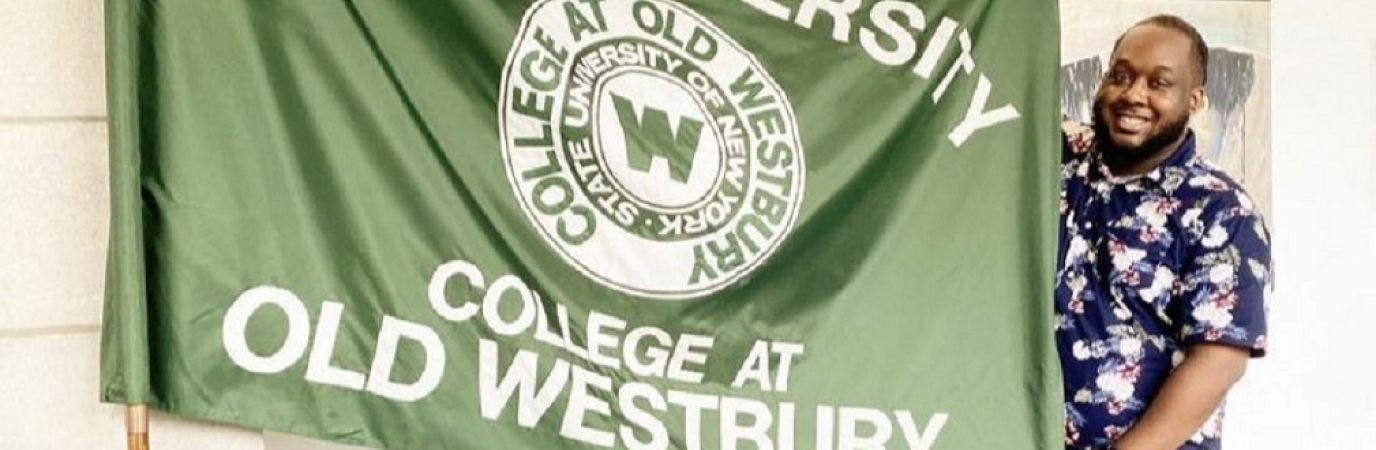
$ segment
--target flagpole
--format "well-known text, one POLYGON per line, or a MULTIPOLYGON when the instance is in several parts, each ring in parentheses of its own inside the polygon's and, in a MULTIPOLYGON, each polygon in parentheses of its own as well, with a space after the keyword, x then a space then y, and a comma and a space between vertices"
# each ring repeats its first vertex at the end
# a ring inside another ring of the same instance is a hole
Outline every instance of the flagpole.
POLYGON ((128 443, 128 450, 149 450, 148 431, 149 428, 148 411, 146 404, 131 404, 126 406, 126 427, 128 443))

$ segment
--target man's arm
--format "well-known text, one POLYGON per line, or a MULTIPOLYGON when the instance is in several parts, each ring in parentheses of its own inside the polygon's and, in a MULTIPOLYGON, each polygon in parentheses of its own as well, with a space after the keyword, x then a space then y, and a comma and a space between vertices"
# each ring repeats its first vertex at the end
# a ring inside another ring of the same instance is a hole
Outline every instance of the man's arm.
POLYGON ((1227 392, 1244 374, 1250 355, 1249 349, 1217 344, 1198 344, 1191 346, 1186 357, 1168 378, 1158 395, 1151 403, 1142 417, 1114 446, 1119 450, 1175 450, 1200 429, 1223 400, 1227 392))
MULTIPOLYGON (((1115 444, 1120 450, 1176 450, 1203 426, 1220 404, 1228 391, 1244 374, 1249 358, 1263 356, 1267 347, 1266 296, 1271 284, 1269 235, 1253 204, 1238 187, 1229 194, 1213 194, 1208 204, 1200 206, 1195 220, 1184 219, 1186 230, 1186 258, 1181 267, 1180 292, 1172 312, 1174 329, 1187 352, 1186 356, 1169 376, 1142 416, 1115 444)), ((1206 184, 1208 180, 1189 180, 1185 183, 1206 184)))

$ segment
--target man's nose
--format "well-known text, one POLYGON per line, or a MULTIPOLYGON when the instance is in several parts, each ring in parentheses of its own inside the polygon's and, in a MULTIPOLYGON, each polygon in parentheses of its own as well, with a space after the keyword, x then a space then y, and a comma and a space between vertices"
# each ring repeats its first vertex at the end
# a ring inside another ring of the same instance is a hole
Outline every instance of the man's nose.
POLYGON ((1148 92, 1148 87, 1146 77, 1138 77, 1131 83, 1123 93, 1121 97, 1123 101, 1133 104, 1145 104, 1148 92))

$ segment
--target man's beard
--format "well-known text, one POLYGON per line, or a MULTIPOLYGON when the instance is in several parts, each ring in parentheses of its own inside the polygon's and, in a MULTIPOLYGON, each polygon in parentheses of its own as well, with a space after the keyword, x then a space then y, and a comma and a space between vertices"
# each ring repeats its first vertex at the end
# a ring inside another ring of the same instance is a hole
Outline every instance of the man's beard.
POLYGON ((1097 102, 1092 110, 1092 124, 1096 149, 1110 169, 1117 171, 1134 166, 1155 156, 1164 149, 1173 144, 1183 136, 1188 126, 1189 115, 1183 114, 1176 120, 1166 123, 1159 132, 1150 135, 1141 144, 1134 146, 1122 146, 1113 142, 1107 122, 1102 113, 1104 109, 1103 102, 1097 102))

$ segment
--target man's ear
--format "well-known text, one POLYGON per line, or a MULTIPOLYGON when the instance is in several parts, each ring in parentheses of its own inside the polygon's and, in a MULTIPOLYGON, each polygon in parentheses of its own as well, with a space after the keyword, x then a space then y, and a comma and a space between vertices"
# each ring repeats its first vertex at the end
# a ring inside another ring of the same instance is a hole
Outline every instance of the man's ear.
POLYGON ((1207 105, 1207 100, 1204 86, 1198 86, 1190 90, 1188 102, 1189 114, 1194 115, 1204 110, 1207 105))

